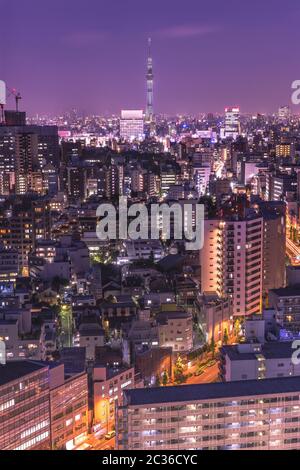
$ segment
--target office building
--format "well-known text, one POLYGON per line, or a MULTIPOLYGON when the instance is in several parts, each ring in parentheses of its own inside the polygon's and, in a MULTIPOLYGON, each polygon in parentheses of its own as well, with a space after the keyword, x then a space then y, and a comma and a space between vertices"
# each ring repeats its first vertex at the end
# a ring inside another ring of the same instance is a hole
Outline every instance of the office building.
POLYGON ((120 129, 120 137, 126 141, 141 140, 143 139, 144 132, 144 128, 143 111, 141 110, 121 110, 120 129))
POLYGON ((231 138, 234 140, 239 136, 241 131, 240 126, 240 111, 239 107, 227 107, 225 110, 225 127, 224 134, 225 138, 231 138))
POLYGON ((23 361, 18 363, 12 362, 5 365, 0 365, 0 450, 45 450, 50 449, 51 445, 50 417, 49 400, 49 388, 48 367, 42 364, 31 362, 23 361))
POLYGON ((51 440, 51 449, 56 450, 63 449, 70 450, 82 443, 86 438, 88 430, 88 388, 87 375, 84 371, 70 375, 65 375, 65 368, 63 364, 59 364, 49 368, 50 404, 51 440))
POLYGON ((23 360, 18 362, 10 362, 4 365, 0 365, 0 450, 29 450, 72 449, 86 438, 88 429, 88 397, 87 376, 85 372, 79 372, 75 374, 67 375, 63 364, 55 363, 48 364, 40 362, 23 360))
POLYGON ((278 110, 278 118, 279 122, 283 123, 287 123, 291 115, 291 111, 289 107, 290 106, 285 105, 284 106, 280 106, 278 110))

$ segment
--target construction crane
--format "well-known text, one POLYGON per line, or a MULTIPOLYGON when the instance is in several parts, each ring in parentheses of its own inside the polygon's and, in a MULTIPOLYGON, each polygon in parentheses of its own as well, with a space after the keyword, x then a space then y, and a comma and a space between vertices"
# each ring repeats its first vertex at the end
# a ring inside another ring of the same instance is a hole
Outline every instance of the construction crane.
POLYGON ((19 102, 22 98, 20 93, 14 88, 8 88, 2 80, 0 80, 0 124, 4 124, 5 123, 4 110, 6 103, 6 99, 10 97, 10 96, 14 96, 16 105, 16 112, 20 111, 19 110, 19 102))
POLYGON ((16 105, 16 112, 20 111, 19 110, 19 102, 22 98, 21 94, 15 89, 13 89, 7 88, 8 92, 7 98, 11 97, 9 96, 14 96, 16 105))

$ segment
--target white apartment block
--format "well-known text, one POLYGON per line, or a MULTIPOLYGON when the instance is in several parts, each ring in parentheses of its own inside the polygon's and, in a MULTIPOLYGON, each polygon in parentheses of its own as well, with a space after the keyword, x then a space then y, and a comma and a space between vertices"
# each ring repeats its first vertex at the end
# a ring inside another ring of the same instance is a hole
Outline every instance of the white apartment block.
POLYGON ((159 344, 160 347, 171 347, 174 352, 185 352, 190 351, 193 347, 193 329, 192 314, 182 311, 171 311, 167 312, 166 311, 160 313, 157 317, 159 344))
POLYGON ((292 355, 294 351, 292 348, 292 342, 271 342, 263 344, 253 342, 229 346, 223 346, 220 351, 221 355, 219 366, 220 370, 220 378, 227 382, 234 381, 276 378, 296 376, 300 376, 300 364, 297 365, 292 362, 292 355))
POLYGON ((201 275, 201 292, 215 292, 221 297, 228 297, 232 299, 233 309, 233 315, 248 315, 261 312, 263 261, 263 218, 254 216, 248 218, 231 220, 205 220, 204 229, 204 246, 200 253, 201 275))
POLYGON ((298 377, 223 383, 215 383, 154 388, 129 390, 124 391, 124 405, 119 407, 116 424, 118 450, 248 450, 285 450, 300 449, 300 385, 298 377))

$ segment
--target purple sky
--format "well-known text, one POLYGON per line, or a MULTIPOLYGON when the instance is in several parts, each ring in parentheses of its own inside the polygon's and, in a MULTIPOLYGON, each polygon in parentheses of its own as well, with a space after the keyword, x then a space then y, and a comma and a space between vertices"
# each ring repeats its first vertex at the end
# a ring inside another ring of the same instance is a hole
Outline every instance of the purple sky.
MULTIPOLYGON (((159 113, 193 113, 222 111, 226 105, 240 105, 242 112, 272 112, 281 104, 290 104, 291 82, 300 78, 300 0, 149 0, 149 8, 145 0, 0 0, 1 33, 0 54, 0 79, 6 80, 7 84, 20 90, 23 97, 21 107, 30 113, 56 113, 75 107, 89 113, 119 113, 121 108, 145 108, 145 72, 148 35, 152 36, 155 83, 155 111, 159 113)), ((300 111, 300 107, 294 107, 294 111, 300 111)))

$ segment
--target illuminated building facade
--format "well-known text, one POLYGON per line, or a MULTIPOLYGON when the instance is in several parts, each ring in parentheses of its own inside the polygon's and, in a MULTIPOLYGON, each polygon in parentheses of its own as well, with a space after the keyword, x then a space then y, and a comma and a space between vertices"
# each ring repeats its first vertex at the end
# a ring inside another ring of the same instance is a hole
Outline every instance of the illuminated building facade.
POLYGON ((0 450, 45 450, 50 449, 50 425, 49 392, 48 367, 38 363, 24 361, 20 362, 13 362, 0 366, 0 450))
POLYGON ((0 450, 39 450, 62 449, 72 449, 86 438, 88 427, 88 390, 86 373, 80 373, 69 376, 65 375, 64 365, 52 363, 48 365, 44 363, 33 361, 14 361, 0 366, 0 450))
POLYGON ((63 449, 72 450, 75 446, 80 444, 86 437, 88 430, 88 390, 87 375, 85 372, 64 378, 64 365, 59 365, 52 369, 50 367, 50 404, 51 426, 51 441, 52 449, 63 449))
POLYGON ((240 133, 240 109, 237 107, 229 107, 225 109, 225 138, 231 138, 235 140, 238 136, 240 133))
POLYGON ((120 129, 120 137, 127 141, 139 140, 143 139, 144 133, 144 129, 143 110, 121 110, 120 129))
POLYGON ((299 425, 300 419, 299 377, 285 378, 195 385, 188 385, 164 388, 137 389, 124 391, 124 405, 119 407, 117 423, 118 450, 232 450, 267 450, 278 449, 285 450, 300 449, 299 425))
POLYGON ((221 379, 227 382, 245 380, 259 380, 280 377, 300 376, 300 364, 293 364, 291 360, 292 348, 292 342, 286 341, 277 341, 261 343, 256 339, 252 339, 242 344, 232 345, 224 345, 220 350, 220 361, 219 366, 221 379))
POLYGON ((110 431, 114 424, 116 403, 122 404, 123 396, 123 391, 127 388, 133 388, 135 385, 135 373, 134 368, 126 368, 122 367, 118 368, 108 367, 95 367, 93 373, 94 410, 95 423, 96 429, 105 431, 106 432, 110 431))
POLYGON ((201 269, 201 292, 215 292, 221 297, 227 297, 232 300, 233 310, 233 315, 247 315, 261 312, 261 307, 263 272, 262 274, 263 258, 263 217, 254 216, 247 219, 227 220, 205 220, 204 229, 204 248, 200 251, 201 269))
MULTIPOLYGON (((0 283, 15 283, 17 275, 19 274, 19 259, 17 250, 7 248, 0 244, 0 283)), ((1 235, 1 228, 0 233, 1 235)))

